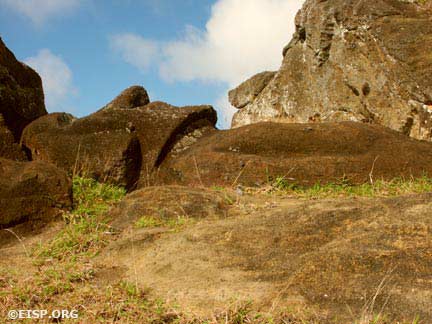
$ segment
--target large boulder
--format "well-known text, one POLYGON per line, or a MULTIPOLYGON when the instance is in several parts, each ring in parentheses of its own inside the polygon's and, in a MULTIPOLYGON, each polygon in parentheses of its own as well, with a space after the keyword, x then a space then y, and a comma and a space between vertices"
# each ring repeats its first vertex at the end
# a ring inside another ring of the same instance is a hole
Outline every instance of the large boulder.
POLYGON ((38 119, 29 125, 23 132, 22 143, 27 148, 32 160, 38 160, 52 163, 66 171, 71 175, 78 174, 94 178, 101 181, 123 186, 129 189, 136 185, 141 167, 141 155, 140 144, 134 133, 127 127, 119 127, 107 125, 103 125, 103 121, 97 118, 77 119, 67 113, 53 113, 38 119))
POLYGON ((14 136, 16 142, 19 142, 22 131, 27 124, 41 116, 47 114, 44 103, 44 97, 41 79, 37 73, 29 67, 22 63, 17 61, 13 53, 8 49, 0 38, 0 113, 3 117, 5 123, 14 136))
POLYGON ((185 149, 202 136, 213 130, 217 120, 217 116, 215 110, 210 106, 198 106, 176 107, 163 102, 153 102, 145 106, 139 107, 132 109, 108 109, 100 111, 81 120, 83 124, 93 120, 100 120, 100 127, 117 128, 129 128, 138 138, 141 143, 143 179, 163 162, 167 154, 173 150, 185 149))
MULTIPOLYGON (((119 99, 122 95, 99 111, 84 118, 76 119, 66 114, 54 114, 38 119, 26 128, 22 137, 22 142, 31 154, 32 159, 49 161, 70 172, 86 171, 88 175, 103 181, 107 181, 122 185, 131 190, 136 184, 141 174, 140 183, 147 185, 154 180, 154 172, 171 150, 177 151, 184 150, 195 142, 199 138, 212 131, 216 122, 216 113, 211 106, 199 106, 178 108, 162 102, 154 102, 144 106, 134 107, 119 99)), ((134 92, 139 94, 135 98, 141 98, 144 94, 143 89, 132 88, 134 92)), ((131 91, 127 90, 123 94, 131 91)))
MULTIPOLYGON (((381 124, 419 139, 432 140, 432 25, 432 7, 428 1, 370 0, 359 1, 349 0, 307 0, 296 17, 296 31, 292 40, 283 51, 284 56, 281 68, 256 97, 245 106, 232 103, 240 109, 233 118, 234 127, 262 121, 299 122, 341 121, 345 120, 381 124)), ((229 97, 242 97, 246 87, 239 87, 229 97)))
POLYGON ((41 161, 33 162, 18 162, 7 159, 0 158, 0 227, 9 226, 28 221, 51 220, 60 214, 61 211, 72 207, 72 185, 70 180, 64 171, 59 169, 53 165, 41 161))
POLYGON ((186 184, 210 186, 214 185, 231 186, 242 184, 250 186, 267 184, 279 177, 294 184, 310 186, 318 182, 327 183, 343 181, 353 183, 362 183, 382 179, 389 180, 398 177, 420 177, 424 175, 432 176, 432 143, 416 140, 384 127, 353 122, 297 124, 275 123, 266 122, 217 132, 201 140, 187 150, 178 153, 172 152, 161 166, 160 177, 165 183, 186 184))

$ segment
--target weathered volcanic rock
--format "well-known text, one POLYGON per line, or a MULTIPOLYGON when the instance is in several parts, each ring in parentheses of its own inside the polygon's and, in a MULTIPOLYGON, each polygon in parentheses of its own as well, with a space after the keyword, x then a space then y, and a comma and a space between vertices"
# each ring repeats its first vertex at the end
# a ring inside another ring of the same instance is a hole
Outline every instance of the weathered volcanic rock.
POLYGON ((235 89, 231 90, 228 95, 230 103, 236 108, 240 109, 246 106, 254 101, 256 97, 260 94, 277 73, 273 72, 266 71, 258 74, 249 79, 243 83, 235 89))
POLYGON ((85 118, 75 119, 65 114, 54 114, 39 119, 28 126, 25 130, 21 141, 29 150, 33 159, 49 161, 68 171, 87 171, 88 175, 92 176, 102 181, 108 181, 123 185, 130 189, 135 186, 141 173, 141 181, 146 185, 150 183, 152 173, 161 163, 170 151, 181 151, 193 144, 200 137, 213 130, 216 122, 216 114, 211 106, 199 106, 178 108, 162 102, 155 102, 132 109, 112 104, 85 118))
POLYGON ((2 114, 6 125, 13 134, 16 142, 19 142, 22 131, 26 125, 37 118, 46 114, 42 84, 41 79, 37 73, 29 67, 18 61, 16 59, 12 52, 8 49, 0 38, 0 114, 2 114))
POLYGON ((162 163, 168 153, 175 149, 176 151, 185 149, 194 143, 196 139, 213 130, 217 119, 215 110, 210 106, 200 106, 176 107, 163 102, 153 102, 147 105, 133 109, 113 109, 100 111, 82 120, 82 124, 93 119, 97 119, 101 121, 101 127, 124 128, 130 129, 138 138, 141 145, 143 178, 156 167, 162 163))
POLYGON ((104 125, 104 119, 90 118, 77 119, 67 113, 53 113, 38 119, 29 125, 23 132, 22 143, 30 152, 32 160, 46 161, 54 164, 71 174, 80 174, 94 178, 98 180, 123 186, 129 189, 136 185, 141 167, 141 153, 139 141, 133 132, 128 128, 115 125, 116 121, 111 119, 111 124, 104 125))
POLYGON ((20 145, 16 143, 13 135, 10 131, 6 126, 3 118, 0 113, 0 158, 6 158, 19 161, 23 161, 27 160, 25 153, 21 150, 20 145))
POLYGON ((318 182, 325 183, 344 180, 354 183, 362 183, 375 179, 392 179, 396 177, 420 177, 424 175, 432 175, 432 143, 416 140, 384 127, 353 122, 297 124, 275 123, 268 122, 255 124, 229 130, 217 132, 199 141, 189 149, 169 157, 161 166, 160 177, 166 183, 231 186, 237 184, 249 185, 264 184, 272 178, 283 177, 293 183, 308 186, 318 182))
POLYGON ((72 187, 71 182, 65 172, 48 163, 39 161, 35 162, 18 162, 7 159, 0 158, 0 227, 21 223, 26 221, 49 220, 59 215, 60 211, 72 207, 72 187))
POLYGON ((141 106, 147 105, 150 101, 147 91, 141 86, 131 86, 125 90, 112 101, 103 108, 101 109, 132 109, 141 106))
MULTIPOLYGON (((281 68, 274 77, 254 100, 236 113, 233 119, 233 127, 263 121, 298 122, 303 123, 313 121, 340 121, 347 120, 381 124, 419 139, 432 140, 432 9, 430 2, 389 0, 327 0, 307 0, 296 18, 296 32, 292 40, 283 50, 284 58, 281 68)), ((242 85, 230 96, 235 97, 245 97, 242 85)))

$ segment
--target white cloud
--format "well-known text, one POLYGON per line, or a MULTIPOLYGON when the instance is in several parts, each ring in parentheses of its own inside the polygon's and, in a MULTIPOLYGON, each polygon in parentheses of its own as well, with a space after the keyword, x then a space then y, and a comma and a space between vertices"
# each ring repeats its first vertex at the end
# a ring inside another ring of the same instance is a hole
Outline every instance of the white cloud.
POLYGON ((77 91, 73 85, 73 76, 71 70, 61 57, 54 55, 49 49, 41 49, 36 56, 28 58, 23 61, 38 72, 42 79, 47 110, 51 112, 56 111, 64 111, 66 110, 64 106, 69 98, 77 93, 77 91))
POLYGON ((126 62, 131 64, 143 71, 145 71, 151 66, 158 57, 159 53, 159 48, 158 43, 150 40, 147 40, 137 35, 127 33, 123 34, 119 34, 115 35, 110 38, 110 44, 113 49, 121 54, 122 57, 126 62))
POLYGON ((40 25, 48 19, 54 16, 63 15, 68 12, 74 9, 79 5, 82 0, 0 0, 0 4, 9 8, 29 18, 36 24, 40 25))
POLYGON ((176 80, 186 80, 198 79, 223 81, 233 86, 255 73, 267 69, 276 69, 280 66, 282 48, 288 43, 294 31, 294 18, 303 1, 291 0, 220 0, 212 7, 212 15, 206 26, 206 30, 202 32, 192 28, 187 28, 185 39, 167 44, 164 48, 166 58, 161 67, 162 75, 166 78, 176 80))
MULTIPOLYGON (((139 36, 129 34, 125 37, 121 35, 116 36, 118 48, 122 48, 124 53, 130 53, 125 60, 129 63, 139 68, 146 67, 153 63, 158 65, 161 77, 169 81, 190 81, 195 80, 224 82, 229 89, 235 86, 254 74, 266 70, 276 70, 280 65, 282 58, 282 49, 290 40, 295 29, 294 20, 296 12, 301 8, 303 0, 218 0, 212 7, 211 16, 206 25, 205 30, 199 30, 188 25, 182 38, 156 45, 154 41, 147 40, 139 36), (150 56, 145 49, 149 47, 149 43, 153 44, 152 48, 160 51, 159 56, 154 53, 150 56), (148 61, 153 56, 153 62, 148 61)), ((218 109, 224 119, 232 114, 232 108, 224 104, 218 109)))
POLYGON ((231 105, 228 99, 227 93, 229 90, 228 88, 223 94, 222 93, 218 99, 214 102, 214 106, 215 106, 219 113, 217 125, 217 127, 224 128, 229 128, 231 124, 232 118, 234 114, 234 113, 238 111, 236 108, 231 105))

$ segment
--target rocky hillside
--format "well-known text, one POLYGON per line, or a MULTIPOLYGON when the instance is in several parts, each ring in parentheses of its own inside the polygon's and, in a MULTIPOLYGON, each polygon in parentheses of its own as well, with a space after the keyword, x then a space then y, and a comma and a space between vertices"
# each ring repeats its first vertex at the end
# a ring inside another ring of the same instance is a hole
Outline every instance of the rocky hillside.
POLYGON ((375 0, 307 0, 296 16, 296 31, 293 38, 283 50, 283 62, 279 71, 260 73, 229 93, 231 103, 239 109, 233 119, 232 126, 236 127, 261 121, 296 122, 353 121, 380 124, 419 139, 432 140, 432 8, 429 1, 375 0))
POLYGON ((240 110, 234 118, 235 125, 251 124, 227 130, 216 129, 217 112, 209 105, 178 107, 162 102, 152 102, 143 86, 129 87, 104 107, 80 119, 66 113, 45 113, 41 80, 37 73, 16 60, 13 54, 0 41, 0 323, 12 309, 77 310, 80 323, 285 323, 425 324, 432 323, 432 148, 431 135, 431 5, 412 1, 378 0, 374 1, 308 0, 298 15, 296 36, 284 52, 284 62, 280 72, 262 72, 230 93, 230 99, 240 110))

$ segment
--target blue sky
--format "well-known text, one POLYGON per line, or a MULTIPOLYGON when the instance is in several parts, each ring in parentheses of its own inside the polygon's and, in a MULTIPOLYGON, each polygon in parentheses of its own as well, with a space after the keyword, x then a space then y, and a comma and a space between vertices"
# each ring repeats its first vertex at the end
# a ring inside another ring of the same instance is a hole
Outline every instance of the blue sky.
POLYGON ((303 1, 296 0, 70 0, 0 0, 0 34, 6 44, 18 58, 37 70, 43 79, 48 111, 68 111, 77 116, 83 116, 95 111, 111 100, 124 89, 133 84, 143 85, 149 93, 152 101, 159 100, 179 106, 201 104, 212 104, 218 112, 220 128, 229 127, 233 109, 226 100, 228 90, 255 73, 265 70, 276 70, 280 65, 282 48, 288 43, 294 30, 293 17, 303 1))

